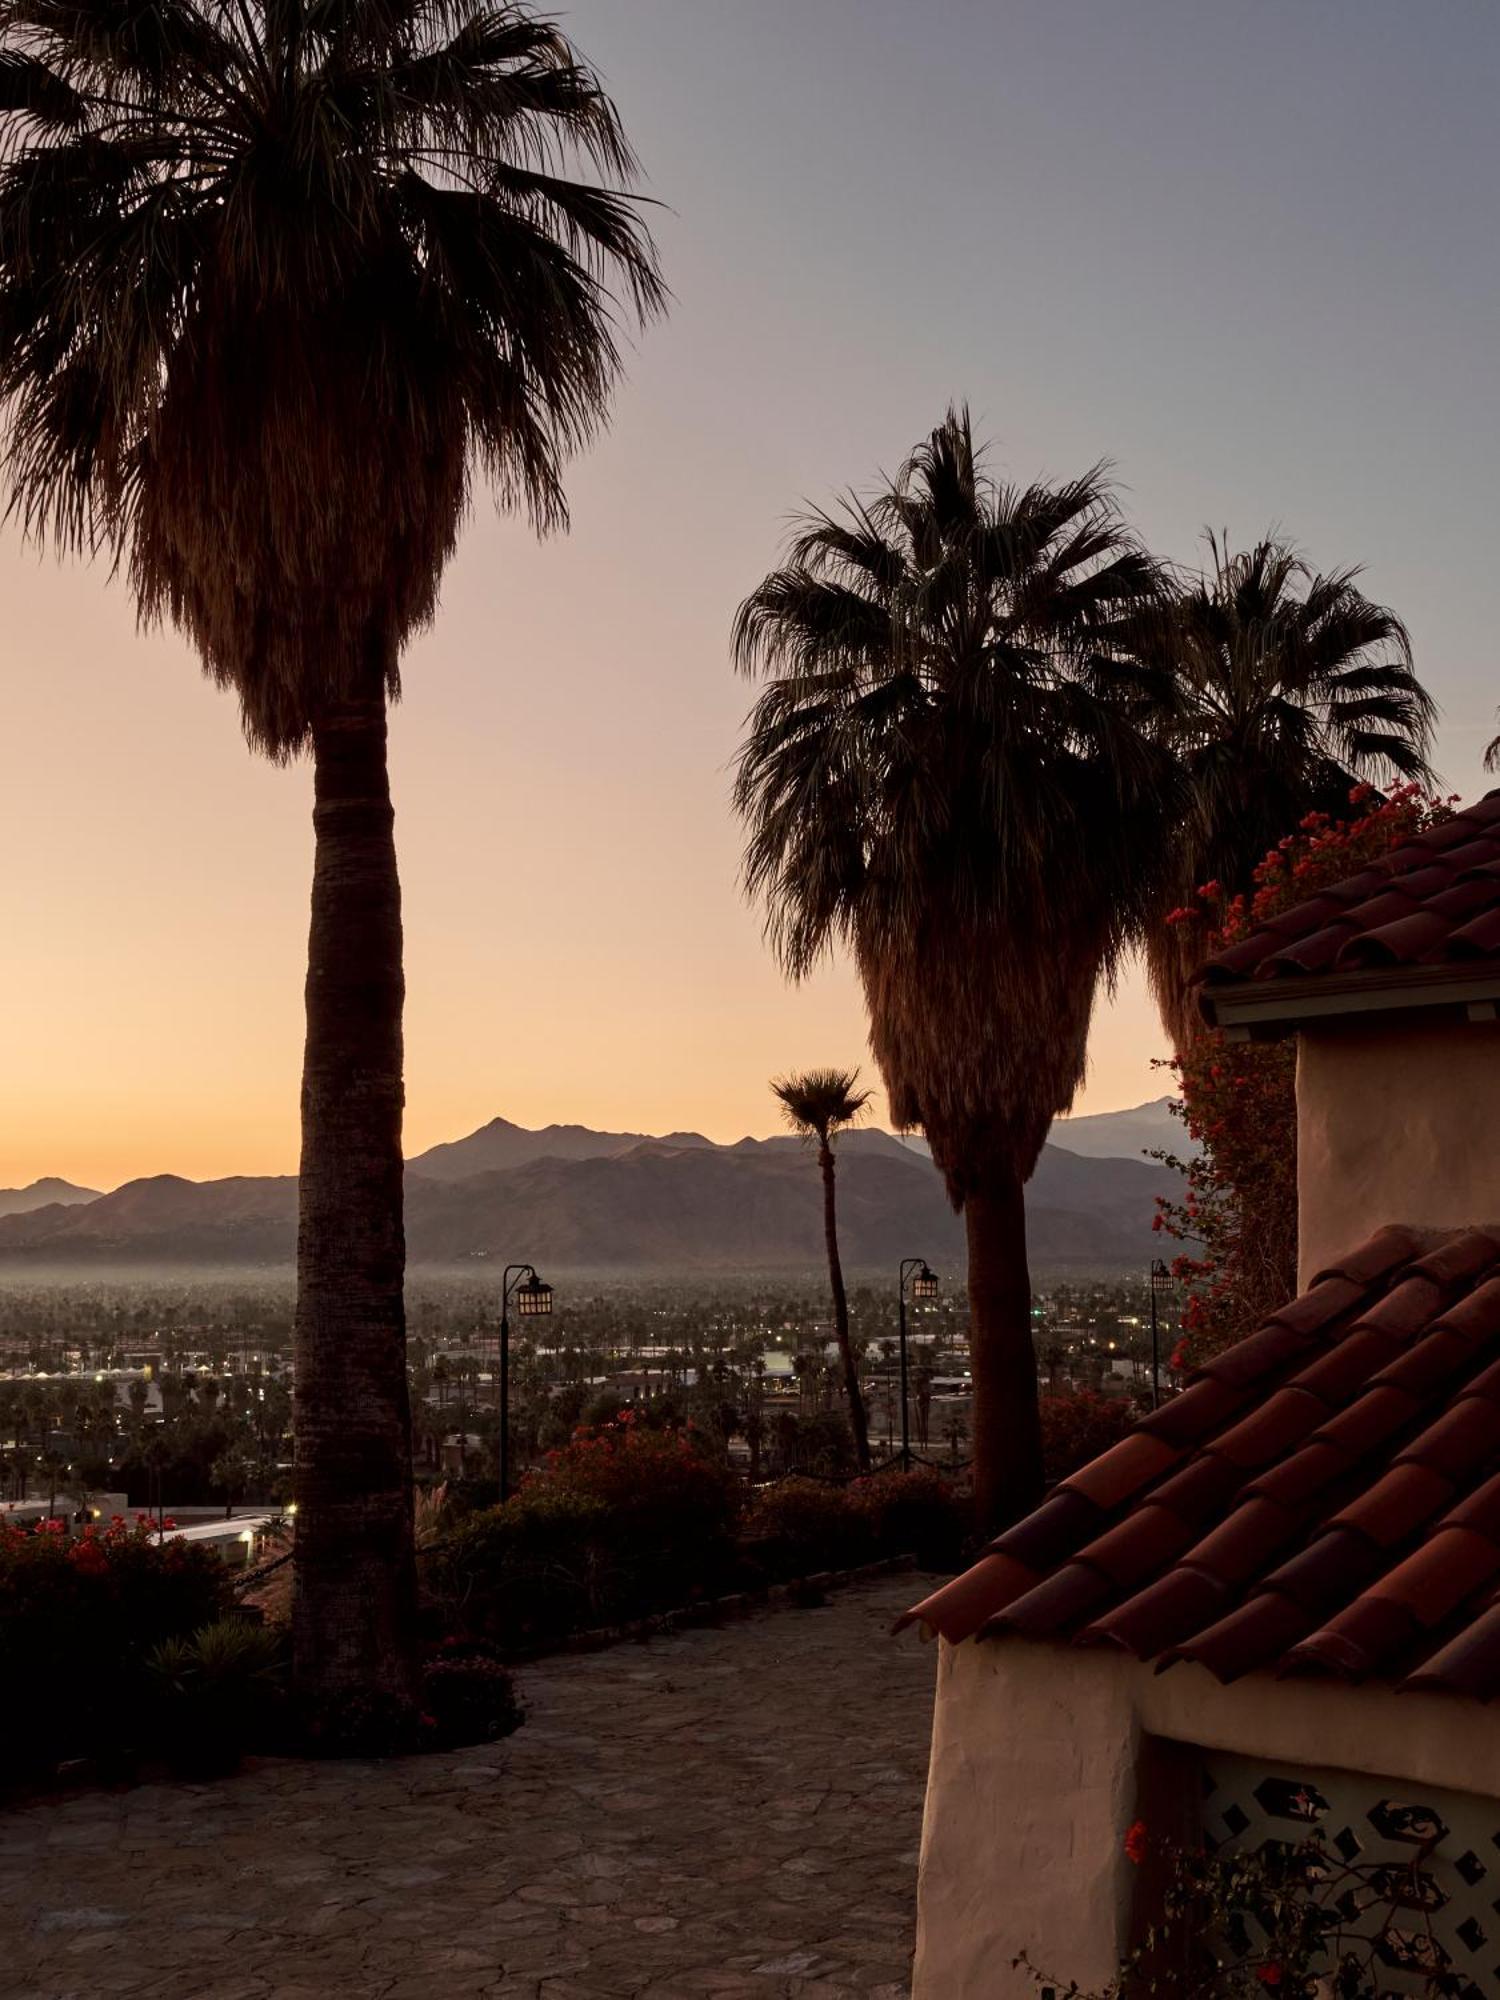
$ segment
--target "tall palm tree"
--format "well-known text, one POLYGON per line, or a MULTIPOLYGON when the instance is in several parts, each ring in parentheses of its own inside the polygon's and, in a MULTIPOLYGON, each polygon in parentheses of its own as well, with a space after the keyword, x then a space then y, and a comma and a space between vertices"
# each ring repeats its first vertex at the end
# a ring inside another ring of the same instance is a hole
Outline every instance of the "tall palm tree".
POLYGON ((824 1234, 834 1312, 835 1334, 841 1361, 858 1466, 864 1472, 871 1467, 867 1419, 850 1333, 848 1305, 838 1242, 834 1142, 839 1132, 854 1124, 870 1101, 871 1092, 857 1089, 859 1071, 828 1068, 790 1074, 772 1081, 771 1089, 780 1102, 789 1126, 816 1145, 823 1186, 824 1234))
POLYGON ((193 641, 210 678, 236 694, 250 744, 278 761, 308 752, 313 760, 315 853, 307 987, 296 1337, 298 1542, 294 1650, 300 1686, 328 1698, 361 1687, 405 1698, 412 1688, 412 1512, 403 1308, 401 915, 386 757, 387 705, 398 694, 401 644, 436 613, 439 583, 478 480, 544 530, 565 521, 560 465, 602 420, 618 370, 618 312, 649 316, 663 301, 651 243, 628 188, 633 157, 602 86, 555 27, 505 0, 0 0, 0 386, 12 511, 37 539, 114 557, 128 576, 144 621, 170 619, 193 641))
POLYGON ((1150 733, 1162 684, 1123 649, 1122 631, 1160 591, 1156 567, 1123 526, 1101 468, 1061 485, 998 485, 978 464, 967 410, 952 410, 881 494, 806 519, 777 569, 742 604, 733 633, 738 665, 765 678, 739 759, 735 798, 747 825, 746 885, 768 905, 768 934, 789 974, 801 977, 836 943, 851 947, 868 1002, 872 1044, 898 1125, 923 1127, 967 1229, 977 1506, 985 1523, 1012 1516, 1037 1498, 1042 1475, 1023 1194, 1053 1116, 1069 1107, 1081 1078, 1095 989, 1157 903, 1162 824, 1173 808, 1171 759, 1150 733))
MULTIPOLYGON (((1210 531, 1211 569, 1171 599, 1148 644, 1177 683, 1178 703, 1171 734, 1189 781, 1189 808, 1174 841, 1176 864, 1169 902, 1189 907, 1198 886, 1217 881, 1231 895, 1250 891, 1259 861, 1312 810, 1347 813, 1351 789, 1360 781, 1433 780, 1427 759, 1435 708, 1414 672, 1409 634, 1394 612, 1367 599, 1356 585, 1357 570, 1315 574, 1291 544, 1273 535, 1237 554, 1210 531)), ((1203 952, 1190 927, 1175 928, 1163 921, 1149 931, 1145 958, 1168 1034, 1182 1048, 1201 1028, 1190 981, 1203 952)))

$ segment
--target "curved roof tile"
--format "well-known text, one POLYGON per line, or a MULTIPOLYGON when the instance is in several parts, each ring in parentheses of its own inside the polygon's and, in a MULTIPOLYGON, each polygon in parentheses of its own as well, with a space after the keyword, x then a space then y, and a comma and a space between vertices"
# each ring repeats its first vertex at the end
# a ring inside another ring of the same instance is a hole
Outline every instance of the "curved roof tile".
POLYGON ((1387 1229, 1355 1250, 1246 1340, 1211 1360, 1187 1386, 1098 1459, 1063 1481, 1037 1511, 1000 1537, 981 1561, 905 1615, 955 1642, 1017 1635, 1064 1644, 1115 1646, 1164 1667, 1195 1660, 1226 1682, 1256 1671, 1368 1678, 1487 1700, 1500 1694, 1500 1232, 1465 1230, 1424 1242, 1411 1231, 1387 1229))
POLYGON ((1307 980, 1326 975, 1400 967, 1428 967, 1500 958, 1500 793, 1499 789, 1339 883, 1264 922, 1207 962, 1200 977, 1207 989, 1247 980, 1307 980))

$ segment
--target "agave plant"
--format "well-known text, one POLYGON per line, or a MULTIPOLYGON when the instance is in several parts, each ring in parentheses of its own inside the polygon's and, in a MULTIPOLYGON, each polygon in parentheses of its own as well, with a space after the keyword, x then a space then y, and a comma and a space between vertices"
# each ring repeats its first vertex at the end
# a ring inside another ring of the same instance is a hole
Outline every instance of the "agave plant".
POLYGON ((282 1697, 286 1651, 284 1633, 242 1617, 229 1617, 158 1645, 146 1658, 146 1674, 160 1749, 174 1770, 186 1776, 222 1776, 236 1768, 259 1730, 264 1729, 282 1697))

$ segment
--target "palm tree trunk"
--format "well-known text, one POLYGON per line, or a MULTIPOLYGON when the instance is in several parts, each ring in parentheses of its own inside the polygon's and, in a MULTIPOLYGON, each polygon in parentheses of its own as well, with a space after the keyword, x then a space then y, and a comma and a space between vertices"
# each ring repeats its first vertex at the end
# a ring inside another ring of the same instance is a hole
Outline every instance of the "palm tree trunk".
POLYGON ((325 1697, 362 1689, 410 1700, 414 1691, 415 1592, 409 1407, 405 1360, 402 1117, 402 930, 387 767, 384 679, 373 673, 371 691, 326 710, 313 725, 315 857, 307 982, 295 1342, 296 1574, 293 1627, 295 1673, 300 1694, 325 1697))
POLYGON ((1023 1180, 1012 1170, 996 1167, 966 1198, 973 1422, 972 1440, 977 1524, 982 1533, 995 1533, 1031 1509, 1042 1496, 1043 1478, 1036 1366, 1031 1327, 1031 1290, 1027 1257, 1023 1180))
POLYGON ((826 1140, 820 1141, 819 1156, 823 1182, 825 1243, 834 1310, 835 1332, 842 1365, 857 1464, 861 1472, 868 1472, 871 1464, 867 1419, 850 1335, 848 1307, 837 1234, 835 1161, 832 1148, 826 1140))

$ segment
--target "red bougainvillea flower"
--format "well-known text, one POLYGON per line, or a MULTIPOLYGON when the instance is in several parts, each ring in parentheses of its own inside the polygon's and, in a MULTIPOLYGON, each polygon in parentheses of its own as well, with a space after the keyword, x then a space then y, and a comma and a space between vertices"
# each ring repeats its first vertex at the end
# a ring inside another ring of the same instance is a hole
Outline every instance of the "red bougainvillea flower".
POLYGON ((1123 1845, 1126 1856, 1135 1866, 1140 1866, 1145 1860, 1148 1844, 1148 1830, 1145 1822, 1137 1819, 1128 1830, 1125 1836, 1123 1845))
MULTIPOLYGON (((1202 1150, 1183 1165, 1185 1183, 1180 1196, 1159 1206, 1159 1233, 1186 1247, 1171 1266, 1185 1293, 1179 1324, 1187 1343, 1187 1366, 1195 1366, 1261 1324, 1296 1288, 1296 1153, 1295 1044, 1286 1042, 1230 1046, 1211 1028, 1196 1038, 1174 1067, 1179 1087, 1178 1116, 1202 1150)), ((1416 786, 1399 786, 1385 798, 1363 786, 1352 797, 1353 817, 1311 813, 1254 868, 1254 895, 1227 897, 1222 883, 1208 882, 1197 893, 1202 931, 1195 943, 1205 958, 1228 947, 1321 889, 1359 872, 1443 817, 1447 802, 1423 796, 1416 786)))
POLYGON ((1279 1987, 1283 1979, 1282 1967, 1274 1961, 1269 1961, 1258 1969, 1258 1975, 1260 1982, 1268 1988, 1274 1988, 1279 1987))

